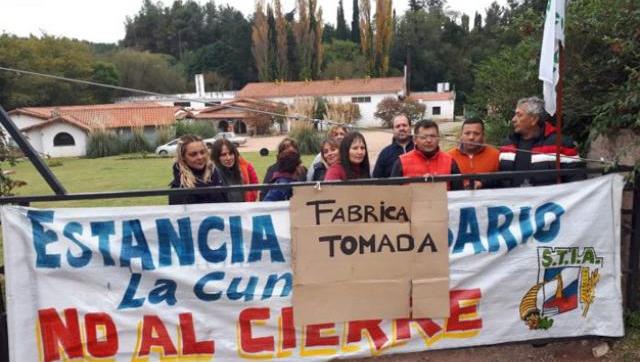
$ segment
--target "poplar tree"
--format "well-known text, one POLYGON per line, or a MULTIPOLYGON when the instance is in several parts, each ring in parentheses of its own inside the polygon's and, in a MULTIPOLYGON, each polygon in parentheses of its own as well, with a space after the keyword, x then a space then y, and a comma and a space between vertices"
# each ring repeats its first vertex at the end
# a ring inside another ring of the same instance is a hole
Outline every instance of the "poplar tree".
POLYGON ((360 0, 359 8, 360 14, 360 30, 361 46, 362 52, 366 60, 366 67, 368 75, 372 75, 375 67, 375 56, 373 40, 373 28, 371 22, 371 7, 370 0, 360 0))
POLYGON ((280 0, 274 0, 275 22, 276 34, 277 56, 277 65, 278 77, 279 79, 288 80, 290 79, 290 71, 288 55, 289 50, 288 31, 288 25, 284 15, 283 14, 280 0))
POLYGON ((267 81, 271 80, 270 77, 268 63, 268 28, 267 19, 264 10, 264 0, 256 0, 256 5, 254 15, 254 23, 252 27, 252 53, 254 57, 256 66, 258 73, 259 80, 263 81, 267 81))
POLYGON ((392 0, 376 0, 376 13, 375 18, 376 22, 375 41, 375 53, 373 61, 375 65, 373 73, 377 76, 385 76, 388 74, 389 66, 389 60, 393 30, 392 4, 392 0))

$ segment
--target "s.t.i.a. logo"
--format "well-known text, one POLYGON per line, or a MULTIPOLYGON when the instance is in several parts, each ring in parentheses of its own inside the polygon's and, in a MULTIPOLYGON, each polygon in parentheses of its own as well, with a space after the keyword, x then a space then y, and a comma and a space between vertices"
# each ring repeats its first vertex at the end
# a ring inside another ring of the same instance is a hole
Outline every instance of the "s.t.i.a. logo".
POLYGON ((603 265, 603 258, 597 256, 594 248, 590 247, 581 248, 577 247, 538 247, 538 277, 536 283, 526 292, 521 301, 519 311, 520 317, 530 329, 550 329, 553 325, 552 316, 578 310, 582 310, 581 317, 586 317, 592 304, 596 298, 596 287, 600 279, 599 271, 603 265))

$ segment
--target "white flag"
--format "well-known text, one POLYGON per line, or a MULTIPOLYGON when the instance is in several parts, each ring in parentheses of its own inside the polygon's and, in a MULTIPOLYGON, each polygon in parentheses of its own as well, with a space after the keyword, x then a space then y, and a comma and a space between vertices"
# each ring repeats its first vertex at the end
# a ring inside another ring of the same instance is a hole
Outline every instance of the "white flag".
POLYGON ((539 78, 543 83, 543 92, 545 103, 545 108, 550 115, 554 115, 556 111, 556 86, 559 80, 559 45, 564 43, 565 7, 566 0, 549 0, 548 2, 544 27, 539 73, 539 78))

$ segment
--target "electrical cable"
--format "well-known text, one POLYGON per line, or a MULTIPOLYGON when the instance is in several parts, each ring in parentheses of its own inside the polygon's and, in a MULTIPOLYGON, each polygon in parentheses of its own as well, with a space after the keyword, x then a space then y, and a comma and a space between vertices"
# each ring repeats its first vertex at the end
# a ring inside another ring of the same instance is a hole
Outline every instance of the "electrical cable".
MULTIPOLYGON (((41 77, 81 84, 118 90, 127 92, 154 96, 163 98, 170 101, 179 101, 200 102, 205 103, 209 100, 201 98, 177 97, 173 95, 127 87, 117 86, 91 81, 77 79, 61 76, 0 66, 0 70, 41 77)), ((317 119, 301 115, 289 115, 283 114, 245 107, 226 104, 220 104, 214 106, 251 112, 279 117, 288 118, 296 120, 306 120, 315 123, 346 126, 351 129, 370 130, 374 128, 361 127, 354 125, 346 125, 343 123, 325 119, 317 119)), ((615 162, 602 159, 597 160, 585 158, 578 156, 567 156, 563 155, 562 157, 579 160, 587 162, 597 162, 611 165, 615 165, 615 162)), ((550 154, 548 153, 515 148, 516 151, 534 154, 550 154)), ((496 147, 495 145, 485 143, 465 142, 472 145, 496 147)), ((454 139, 450 137, 444 137, 444 139, 451 142, 460 143, 460 139, 454 139)), ((391 133, 387 130, 382 131, 391 133)))

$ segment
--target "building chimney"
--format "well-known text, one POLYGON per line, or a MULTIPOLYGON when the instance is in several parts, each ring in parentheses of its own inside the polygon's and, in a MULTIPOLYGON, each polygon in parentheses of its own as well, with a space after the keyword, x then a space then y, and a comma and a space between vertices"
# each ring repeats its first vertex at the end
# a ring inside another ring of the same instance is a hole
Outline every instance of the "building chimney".
POLYGON ((195 79, 196 93, 198 97, 204 97, 205 93, 204 75, 202 74, 195 74, 195 79))

